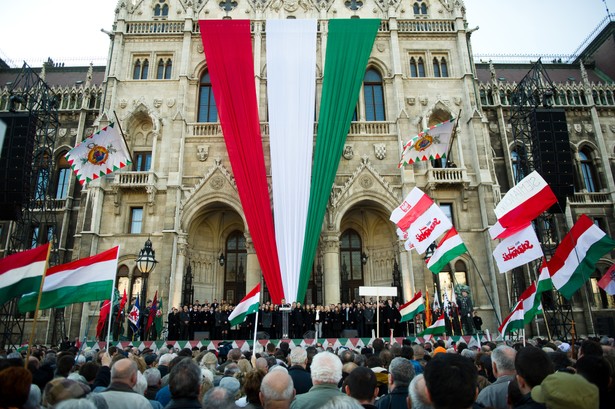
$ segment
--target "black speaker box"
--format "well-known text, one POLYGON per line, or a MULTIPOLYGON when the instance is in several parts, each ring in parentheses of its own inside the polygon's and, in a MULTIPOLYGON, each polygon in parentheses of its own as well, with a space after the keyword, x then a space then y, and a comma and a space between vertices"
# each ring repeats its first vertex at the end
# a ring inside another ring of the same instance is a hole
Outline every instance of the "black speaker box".
POLYGON ((566 198, 574 193, 573 176, 574 169, 567 128, 565 111, 560 109, 537 109, 532 112, 531 119, 532 151, 535 168, 550 186, 558 199, 559 205, 554 206, 550 211, 555 213, 563 211, 566 205, 566 198))
POLYGON ((6 131, 0 155, 0 220, 15 220, 19 218, 22 208, 29 200, 31 187, 33 154, 36 128, 36 122, 30 114, 0 113, 0 119, 6 126, 6 131))

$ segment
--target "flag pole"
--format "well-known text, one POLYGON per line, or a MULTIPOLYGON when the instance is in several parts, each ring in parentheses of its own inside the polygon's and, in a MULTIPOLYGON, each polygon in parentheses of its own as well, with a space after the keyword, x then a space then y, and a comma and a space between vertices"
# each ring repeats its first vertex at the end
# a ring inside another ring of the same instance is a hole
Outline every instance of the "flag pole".
POLYGON ((30 337, 28 344, 27 352, 25 361, 24 366, 27 370, 29 358, 31 354, 32 344, 33 343, 38 319, 38 310, 39 310, 42 297, 44 283, 47 272, 49 265, 49 257, 51 249, 53 244, 53 240, 48 243, 48 248, 43 275, 42 275, 37 302, 33 318, 32 329, 30 337))
POLYGON ((458 126, 458 123, 460 119, 460 115, 462 110, 460 109, 458 113, 454 127, 452 131, 452 134, 449 146, 447 152, 446 161, 449 162, 449 158, 451 153, 453 144, 456 134, 456 130, 458 126))
POLYGON ((487 296, 493 308, 494 314, 499 327, 501 325, 501 321, 499 317, 493 301, 490 295, 490 293, 482 276, 482 275, 479 270, 478 267, 468 250, 468 254, 477 272, 481 282, 485 290, 487 296))
POLYGON ((120 133, 122 136, 126 149, 126 151, 128 154, 131 162, 133 162, 132 156, 130 150, 128 149, 128 145, 124 134, 118 117, 117 116, 115 109, 113 112, 116 119, 116 122, 120 131, 120 133))
MULTIPOLYGON (((109 349, 110 340, 111 334, 111 329, 113 313, 113 309, 114 293, 116 281, 115 274, 114 276, 112 288, 110 300, 109 311, 109 319, 107 331, 107 352, 109 349)), ((118 256, 119 254, 119 247, 118 249, 118 256)))
POLYGON ((253 341, 253 345, 252 354, 255 355, 256 351, 257 339, 258 323, 258 319, 259 309, 257 308, 255 316, 254 333, 253 341))
MULTIPOLYGON (((540 302, 540 307, 543 312, 543 316, 545 321, 545 325, 549 340, 551 341, 552 339, 549 326, 547 321, 547 317, 544 312, 544 309, 542 305, 542 302, 540 302)), ((541 295, 542 297, 542 294, 541 295)))

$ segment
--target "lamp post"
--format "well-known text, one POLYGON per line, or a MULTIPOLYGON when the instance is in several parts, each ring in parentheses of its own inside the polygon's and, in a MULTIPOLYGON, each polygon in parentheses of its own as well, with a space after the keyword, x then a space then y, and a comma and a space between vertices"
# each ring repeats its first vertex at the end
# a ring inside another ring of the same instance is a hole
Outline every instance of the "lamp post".
POLYGON ((320 306, 323 302, 322 291, 322 284, 323 272, 322 265, 320 260, 320 256, 319 255, 318 262, 314 275, 314 279, 316 287, 316 304, 320 306))
POLYGON ((137 268, 141 272, 142 276, 141 303, 144 305, 146 304, 147 287, 148 279, 149 274, 153 271, 155 267, 158 262, 155 258, 155 252, 152 247, 152 241, 148 238, 145 243, 144 247, 140 251, 138 256, 136 260, 137 268))
POLYGON ((392 286, 397 288, 397 296, 398 300, 402 305, 404 302, 403 295, 403 291, 401 291, 402 284, 401 279, 401 273, 396 259, 394 263, 392 274, 393 282, 392 281, 392 286))

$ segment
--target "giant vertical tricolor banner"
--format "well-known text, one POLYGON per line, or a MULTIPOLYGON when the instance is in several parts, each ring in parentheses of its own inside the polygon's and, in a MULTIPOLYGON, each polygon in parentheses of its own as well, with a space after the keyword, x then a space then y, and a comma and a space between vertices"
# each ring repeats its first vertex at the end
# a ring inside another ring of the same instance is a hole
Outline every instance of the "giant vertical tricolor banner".
POLYGON ((328 21, 324 71, 317 137, 313 156, 316 52, 316 20, 268 20, 266 25, 267 57, 267 85, 270 134, 272 185, 275 220, 275 230, 269 202, 255 88, 254 69, 249 20, 209 20, 199 21, 206 58, 224 137, 240 197, 261 269, 273 301, 277 303, 283 296, 288 301, 303 301, 307 287, 329 197, 368 61, 380 22, 376 19, 337 19, 328 21))

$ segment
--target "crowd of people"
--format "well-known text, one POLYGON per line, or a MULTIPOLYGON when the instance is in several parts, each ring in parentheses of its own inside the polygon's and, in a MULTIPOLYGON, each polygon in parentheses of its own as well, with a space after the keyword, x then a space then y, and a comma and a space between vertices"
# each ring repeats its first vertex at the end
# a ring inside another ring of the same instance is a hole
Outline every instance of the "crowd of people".
POLYGON ((170 344, 155 351, 148 348, 140 350, 131 346, 121 349, 111 346, 108 350, 78 349, 72 346, 65 350, 40 346, 33 348, 30 356, 17 352, 0 351, 0 408, 115 409, 201 408, 206 409, 256 408, 273 409, 403 409, 408 408, 463 409, 476 408, 515 409, 549 408, 607 409, 615 407, 615 351, 613 338, 586 339, 572 345, 561 341, 530 340, 527 345, 485 342, 482 346, 468 347, 463 341, 456 344, 444 339, 420 344, 407 341, 390 345, 380 338, 373 339, 369 346, 354 350, 342 347, 338 349, 324 348, 318 343, 306 347, 292 346, 286 342, 262 344, 257 344, 254 351, 235 349, 228 351, 193 347, 177 350, 170 344))

